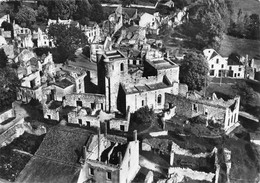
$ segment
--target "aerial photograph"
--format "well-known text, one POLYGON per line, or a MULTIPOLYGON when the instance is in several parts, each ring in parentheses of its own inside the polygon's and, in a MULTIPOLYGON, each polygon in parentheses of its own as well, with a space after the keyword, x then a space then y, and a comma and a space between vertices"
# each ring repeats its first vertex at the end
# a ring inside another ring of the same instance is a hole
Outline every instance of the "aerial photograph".
POLYGON ((0 0, 0 183, 260 183, 260 0, 0 0))

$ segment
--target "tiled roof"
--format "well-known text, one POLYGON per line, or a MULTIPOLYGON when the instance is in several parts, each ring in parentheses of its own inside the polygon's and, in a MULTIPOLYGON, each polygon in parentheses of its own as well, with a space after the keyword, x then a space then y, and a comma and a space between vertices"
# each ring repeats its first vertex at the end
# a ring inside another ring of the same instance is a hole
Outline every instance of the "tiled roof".
POLYGON ((213 51, 213 52, 209 59, 210 60, 219 54, 215 51, 213 51))
POLYGON ((45 158, 62 163, 70 165, 73 165, 78 164, 78 160, 81 155, 82 149, 82 148, 85 144, 92 133, 89 131, 79 128, 63 126, 56 126, 51 128, 50 128, 45 137, 42 143, 36 153, 36 156, 44 157, 45 158))

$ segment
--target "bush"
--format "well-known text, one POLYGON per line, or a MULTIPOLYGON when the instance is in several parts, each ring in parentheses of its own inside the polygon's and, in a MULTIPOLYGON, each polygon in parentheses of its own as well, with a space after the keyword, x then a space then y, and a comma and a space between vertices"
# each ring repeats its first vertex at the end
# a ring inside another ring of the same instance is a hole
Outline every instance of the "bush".
POLYGON ((150 124, 155 121, 156 117, 156 116, 152 109, 150 109, 146 106, 144 107, 143 107, 139 109, 132 115, 131 116, 131 121, 132 121, 137 124, 150 124))

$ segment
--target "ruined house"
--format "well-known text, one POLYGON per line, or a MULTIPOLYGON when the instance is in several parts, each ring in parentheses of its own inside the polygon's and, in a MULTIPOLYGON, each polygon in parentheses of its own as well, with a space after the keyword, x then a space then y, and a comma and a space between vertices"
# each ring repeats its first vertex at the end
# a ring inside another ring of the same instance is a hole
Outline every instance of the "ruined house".
POLYGON ((18 87, 17 96, 17 100, 20 100, 27 103, 33 98, 38 100, 41 101, 43 96, 42 89, 47 86, 47 83, 48 79, 52 79, 55 75, 56 74, 55 67, 54 63, 52 59, 52 54, 48 53, 48 55, 45 55, 41 57, 39 57, 33 52, 26 49, 25 49, 15 58, 15 62, 19 62, 20 64, 19 68, 17 70, 18 78, 20 79, 21 83, 22 84, 18 87))
POLYGON ((83 148, 83 157, 81 158, 82 168, 79 176, 78 183, 89 182, 87 181, 120 183, 124 182, 129 183, 133 180, 139 169, 139 142, 137 139, 137 133, 135 130, 134 135, 134 140, 127 142, 127 139, 121 137, 105 134, 104 134, 92 135, 87 142, 87 143, 83 148))
POLYGON ((21 27, 17 24, 16 25, 14 20, 13 25, 14 37, 15 41, 17 44, 18 48, 33 48, 34 44, 32 40, 32 34, 30 29, 29 28, 21 27))
POLYGON ((35 45, 38 47, 49 47, 51 48, 55 46, 54 43, 53 39, 50 39, 45 31, 42 31, 41 28, 38 28, 37 32, 35 31, 33 31, 33 36, 32 38, 34 42, 35 40, 35 45))
POLYGON ((192 118, 198 116, 203 116, 208 120, 212 120, 216 123, 217 123, 221 124, 223 129, 226 131, 233 127, 237 124, 238 120, 240 101, 240 97, 238 96, 233 99, 227 100, 229 101, 225 101, 222 99, 218 99, 214 93, 213 97, 209 99, 201 98, 197 98, 186 96, 174 95, 166 93, 165 96, 165 103, 169 104, 169 107, 176 107, 175 111, 177 115, 185 116, 189 118, 192 118))
POLYGON ((81 26, 81 29, 88 38, 88 42, 91 43, 99 43, 99 42, 101 39, 101 30, 99 26, 96 22, 89 22, 87 25, 83 26, 81 26))

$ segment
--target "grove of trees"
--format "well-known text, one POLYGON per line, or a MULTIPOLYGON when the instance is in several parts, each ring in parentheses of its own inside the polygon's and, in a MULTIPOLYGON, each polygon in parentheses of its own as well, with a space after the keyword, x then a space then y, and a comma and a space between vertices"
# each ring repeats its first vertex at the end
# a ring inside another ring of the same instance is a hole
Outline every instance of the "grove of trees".
POLYGON ((16 88, 19 83, 19 80, 16 73, 15 74, 15 70, 9 66, 8 65, 8 59, 3 49, 0 49, 0 92, 0 111, 3 111, 11 107, 11 103, 16 100, 16 88))
POLYGON ((235 20, 231 20, 230 27, 229 25, 227 33, 232 36, 240 38, 252 39, 259 40, 260 38, 260 19, 258 14, 254 14, 248 15, 247 13, 243 13, 243 12, 240 8, 237 14, 237 18, 235 20))

